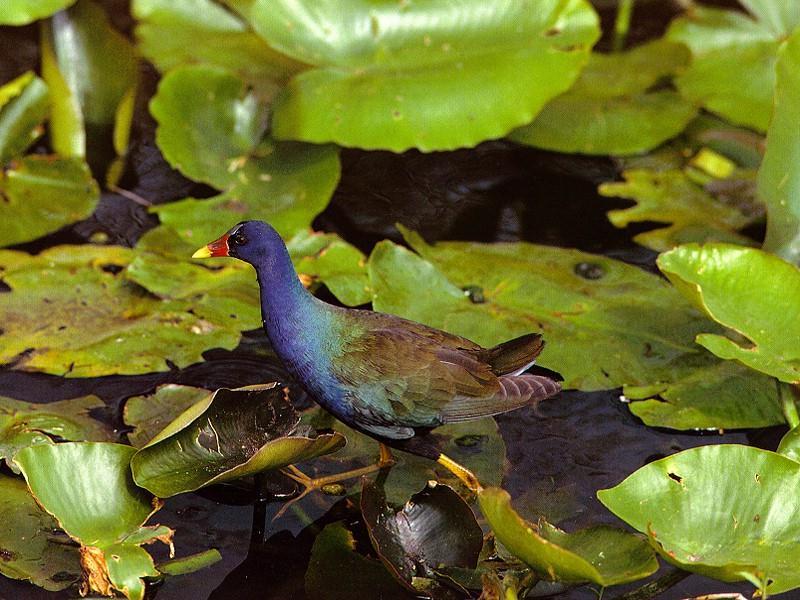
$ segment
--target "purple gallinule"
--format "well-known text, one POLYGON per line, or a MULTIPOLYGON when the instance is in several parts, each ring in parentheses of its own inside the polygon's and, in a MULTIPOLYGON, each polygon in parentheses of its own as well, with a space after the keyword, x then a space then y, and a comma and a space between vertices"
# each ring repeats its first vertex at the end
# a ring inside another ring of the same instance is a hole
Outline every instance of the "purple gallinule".
POLYGON ((545 344, 539 334, 529 334, 487 349, 467 339, 395 316, 371 311, 342 308, 325 303, 307 291, 299 279, 282 238, 270 225, 259 221, 245 221, 194 253, 193 258, 230 256, 248 262, 255 268, 260 290, 263 325, 276 353, 287 369, 317 403, 347 425, 381 442, 381 457, 377 465, 342 474, 312 480, 293 467, 288 474, 307 487, 305 493, 329 483, 371 471, 392 464, 391 447, 435 460, 454 473, 473 491, 481 489, 477 476, 442 453, 431 430, 438 426, 499 414, 541 401, 560 392, 560 383, 546 376, 525 374, 545 344))

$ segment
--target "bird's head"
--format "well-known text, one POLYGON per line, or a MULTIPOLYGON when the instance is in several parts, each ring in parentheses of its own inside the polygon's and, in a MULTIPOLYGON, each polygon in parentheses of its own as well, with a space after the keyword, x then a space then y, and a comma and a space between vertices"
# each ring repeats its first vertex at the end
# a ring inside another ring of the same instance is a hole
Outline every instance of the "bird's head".
POLYGON ((239 223, 219 238, 198 249, 191 258, 202 258, 227 256, 237 258, 255 266, 267 262, 285 249, 285 245, 282 239, 275 229, 265 222, 252 220, 239 223))

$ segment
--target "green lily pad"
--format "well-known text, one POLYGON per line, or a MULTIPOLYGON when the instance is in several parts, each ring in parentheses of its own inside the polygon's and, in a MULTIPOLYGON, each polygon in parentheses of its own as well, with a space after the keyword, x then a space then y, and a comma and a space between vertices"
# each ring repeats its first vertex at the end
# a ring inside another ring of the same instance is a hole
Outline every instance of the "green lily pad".
POLYGON ((771 254, 759 250, 724 244, 709 244, 702 246, 690 244, 663 254, 658 258, 658 266, 681 292, 719 323, 739 334, 721 335, 714 333, 703 333, 697 336, 697 342, 721 358, 737 360, 748 366, 788 382, 800 383, 800 269, 771 254))
POLYGON ((472 569, 476 567, 483 544, 483 533, 471 509, 461 497, 448 486, 431 482, 421 491, 415 494, 397 511, 387 505, 383 490, 374 482, 363 479, 360 504, 364 522, 374 549, 392 575, 412 592, 419 593, 420 579, 427 580, 425 589, 428 593, 443 585, 436 581, 438 568, 445 566, 472 569))
POLYGON ((765 590, 771 595, 800 587, 800 574, 796 567, 800 550, 800 524, 795 493, 800 483, 800 464, 778 454, 747 446, 727 444, 704 446, 687 450, 644 466, 614 488, 598 491, 598 497, 605 506, 636 529, 649 535, 652 544, 665 560, 683 569, 725 581, 769 582, 765 590))
POLYGON ((696 4, 690 8, 687 15, 673 21, 666 36, 669 40, 686 44, 692 52, 692 61, 684 73, 675 80, 681 94, 734 123, 765 131, 770 119, 775 78, 775 66, 778 49, 785 38, 800 22, 800 4, 785 0, 745 0, 741 3, 749 10, 750 16, 737 11, 709 8, 696 4))
POLYGON ((604 587, 638 580, 649 576, 658 569, 658 563, 654 554, 645 541, 638 536, 607 526, 600 526, 571 533, 567 533, 544 521, 534 524, 523 519, 512 508, 510 495, 500 488, 485 488, 478 496, 480 507, 496 537, 511 553, 526 563, 543 578, 553 581, 580 582, 592 582, 604 587))
POLYGON ((383 600, 408 600, 408 592, 395 582, 380 562, 357 552, 355 539, 352 532, 348 530, 343 522, 339 521, 327 525, 315 538, 305 578, 305 591, 310 598, 325 598, 331 600, 351 600, 355 598, 379 598, 383 600))
POLYGON ((514 141, 538 147, 564 152, 605 155, 612 154, 620 155, 641 153, 651 149, 680 133, 697 113, 697 107, 674 91, 661 88, 651 89, 659 80, 672 75, 689 61, 689 53, 685 46, 662 40, 657 40, 625 52, 609 54, 594 53, 575 84, 565 93, 548 103, 530 125, 516 130, 509 136, 514 141))
POLYGON ((0 528, 0 574, 13 579, 29 580, 36 585, 50 591, 62 590, 73 584, 80 576, 81 569, 78 548, 70 545, 59 539, 53 533, 57 526, 55 519, 39 507, 22 479, 0 474, 0 512, 3 516, 0 528))
POLYGON ((88 396, 43 404, 23 402, 0 396, 0 456, 13 471, 18 472, 12 459, 19 449, 36 444, 49 444, 56 440, 83 441, 112 441, 115 436, 109 427, 89 416, 89 410, 106 406, 97 396, 88 396))
POLYGON ((660 381, 674 381, 715 360, 695 346, 694 337, 714 326, 660 278, 627 264, 604 257, 572 250, 522 243, 487 244, 451 242, 428 245, 416 234, 406 232, 406 238, 419 256, 389 242, 380 242, 372 253, 368 266, 375 308, 465 336, 487 347, 530 332, 541 332, 547 343, 538 363, 563 373, 565 386, 587 390, 606 389, 626 384, 642 385, 660 381), (477 302, 464 292, 472 285, 482 289, 483 302, 477 302))
POLYGON ((0 363, 13 363, 16 369, 41 371, 74 377, 89 377, 116 373, 131 374, 168 370, 170 362, 180 367, 200 361, 205 350, 217 347, 231 349, 239 342, 242 322, 231 309, 240 301, 201 294, 179 299, 161 299, 127 279, 125 269, 137 253, 129 249, 97 246, 56 246, 35 256, 13 251, 0 251, 0 276, 11 292, 0 294, 0 313, 4 315, 0 340, 0 363))
POLYGON ((647 425, 681 430, 698 429, 714 429, 719 430, 766 427, 783 424, 785 420, 781 408, 776 381, 771 377, 757 373, 744 366, 732 361, 723 361, 717 364, 702 368, 675 382, 648 386, 625 386, 622 393, 631 401, 630 410, 647 425))
POLYGON ((330 0, 299 3, 287 0, 227 0, 274 49, 315 67, 294 77, 275 102, 273 124, 275 138, 400 151, 413 147, 428 151, 473 146, 486 139, 497 138, 530 121, 550 99, 571 87, 599 33, 597 15, 585 0, 540 0, 533 11, 526 4, 508 0, 494 3, 490 12, 482 0, 472 0, 455 4, 378 2, 330 0))
POLYGON ((14 459, 22 471, 37 502, 58 520, 59 526, 81 545, 81 564, 89 589, 108 595, 113 586, 131 600, 142 600, 145 592, 144 577, 158 576, 152 558, 139 545, 159 540, 171 545, 172 530, 162 526, 143 526, 151 515, 160 508, 159 501, 133 483, 129 462, 136 449, 119 444, 88 442, 71 442, 59 444, 30 446, 19 451, 14 459))
POLYGON ((339 179, 338 150, 334 147, 275 141, 263 138, 267 125, 267 109, 236 75, 222 68, 205 65, 178 67, 164 77, 150 105, 151 112, 158 122, 157 143, 171 165, 189 177, 223 190, 222 194, 206 200, 188 199, 154 207, 162 223, 171 227, 185 240, 197 245, 214 239, 232 224, 242 220, 257 219, 268 221, 286 238, 308 227, 313 219, 327 204, 339 179))
POLYGON ((752 241, 736 232, 755 221, 754 217, 745 215, 737 207, 722 203, 690 179, 683 171, 673 170, 659 171, 632 170, 622 173, 626 181, 604 183, 599 186, 599 193, 603 196, 615 198, 628 198, 636 201, 636 205, 629 208, 609 211, 608 218, 614 226, 623 228, 633 222, 652 221, 669 223, 669 226, 638 234, 633 239, 638 243, 658 251, 666 251, 682 243, 716 241, 752 245, 752 241))
POLYGON ((233 71, 258 90, 260 97, 271 98, 287 82, 290 76, 303 69, 303 65, 273 50, 238 17, 210 0, 133 0, 131 10, 138 23, 135 31, 139 50, 164 73, 180 65, 195 64, 207 64, 219 66, 233 71))
POLYGON ((783 436, 776 451, 778 453, 796 462, 800 462, 800 426, 793 428, 783 436))
POLYGON ((294 410, 284 390, 274 383, 264 386, 253 386, 236 390, 221 389, 192 406, 172 422, 133 457, 131 467, 136 483, 161 497, 168 497, 217 483, 237 479, 266 470, 276 469, 335 451, 345 444, 345 438, 338 433, 314 435, 310 430, 297 429, 301 418, 294 410))
POLYGON ((5 165, 7 161, 18 156, 43 134, 44 130, 42 123, 49 114, 49 98, 48 89, 44 81, 29 71, 0 87, 0 166, 5 165))
POLYGON ((0 194, 4 200, 0 204, 0 245, 9 245, 29 241, 55 231, 68 224, 89 217, 94 210, 99 199, 99 191, 85 163, 77 159, 66 159, 49 156, 31 155, 9 164, 0 176, 0 194))
POLYGON ((767 150, 758 177, 758 191, 768 208, 767 231, 764 248, 774 252, 793 263, 800 264, 800 167, 800 70, 800 29, 789 38, 779 54, 773 118, 767 136, 767 150))
POLYGON ((0 25, 25 25, 32 22, 46 17, 73 4, 77 0, 4 0, 0 5, 0 25))
POLYGON ((212 391, 202 388, 172 384, 165 384, 158 387, 154 393, 149 395, 130 397, 125 404, 123 414, 125 423, 135 428, 126 435, 134 447, 140 448, 146 445, 150 441, 171 422, 186 410, 204 398, 211 395, 212 391))

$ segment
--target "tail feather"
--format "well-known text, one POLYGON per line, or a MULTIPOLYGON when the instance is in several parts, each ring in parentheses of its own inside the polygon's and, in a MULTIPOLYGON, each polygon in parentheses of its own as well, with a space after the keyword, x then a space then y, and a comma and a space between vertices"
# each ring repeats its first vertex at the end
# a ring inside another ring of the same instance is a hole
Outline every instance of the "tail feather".
POLYGON ((531 366, 544 347, 544 341, 540 334, 528 334, 500 344, 492 348, 486 349, 480 357, 482 361, 490 365, 492 370, 496 375, 519 374, 531 366))
POLYGON ((522 375, 516 376, 509 375, 499 377, 500 389, 493 397, 458 397, 442 409, 441 416, 444 423, 451 423, 465 421, 487 416, 505 413, 528 405, 532 405, 553 396, 562 390, 560 383, 546 376, 534 375, 522 375))

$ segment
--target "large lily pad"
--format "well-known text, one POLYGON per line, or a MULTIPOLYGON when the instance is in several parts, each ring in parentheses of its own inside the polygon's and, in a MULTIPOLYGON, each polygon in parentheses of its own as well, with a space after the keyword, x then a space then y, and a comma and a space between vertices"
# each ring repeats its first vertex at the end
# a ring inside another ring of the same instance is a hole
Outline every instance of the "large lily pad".
POLYGON ((762 131, 766 130, 770 119, 775 78, 775 66, 778 49, 785 38, 800 22, 800 4, 787 0, 745 0, 741 3, 749 10, 750 16, 737 11, 704 7, 695 3, 689 10, 687 15, 674 21, 667 34, 667 39, 686 44, 692 52, 692 60, 689 67, 676 81, 679 90, 686 97, 701 104, 709 110, 735 123, 752 127, 762 131))
POLYGON ((149 395, 131 397, 126 401, 123 412, 125 424, 135 428, 126 435, 134 447, 141 448, 149 442, 171 422, 189 408, 204 398, 211 395, 211 391, 203 388, 173 384, 166 384, 158 387, 154 393, 149 395))
POLYGON ((670 76, 688 62, 689 54, 685 46, 661 39, 623 53, 604 54, 594 53, 576 83, 565 93, 548 103, 531 124, 512 132, 510 138, 518 142, 563 152, 606 155, 611 154, 623 155, 644 152, 679 134, 696 114, 697 110, 694 104, 684 99, 675 91, 663 88, 651 89, 660 79, 670 76))
POLYGON ((30 146, 44 131, 42 123, 49 113, 49 96, 46 84, 31 72, 27 72, 0 87, 0 166, 5 165, 8 160, 17 156, 30 146))
POLYGON ((0 245, 4 246, 28 241, 57 230, 70 223, 86 218, 92 214, 99 199, 99 191, 86 165, 78 159, 65 159, 48 156, 32 155, 11 163, 0 175, 0 234, 0 245))
POLYGON ((54 518, 39 507, 22 479, 0 474, 0 512, 3 516, 0 527, 0 574, 10 578, 27 580, 50 591, 65 589, 78 579, 81 571, 78 548, 65 543, 54 534, 57 524, 54 518))
POLYGON ((294 410, 285 390, 274 384, 231 390, 223 389, 190 407, 133 456, 131 467, 136 483, 163 498, 221 482, 237 479, 266 470, 275 469, 335 451, 345 444, 345 438, 338 433, 315 435, 312 431, 299 429, 300 417, 294 410))
POLYGON ((542 332, 547 343, 538 363, 564 374, 565 386, 587 390, 606 389, 625 384, 643 385, 659 381, 673 381, 715 360, 698 349, 693 338, 714 325, 681 298, 679 294, 658 277, 616 260, 577 251, 525 243, 491 244, 451 242, 428 245, 416 234, 406 233, 406 237, 419 256, 389 242, 381 242, 373 252, 368 265, 375 308, 416 320, 467 337, 487 347, 529 332, 542 332), (483 293, 480 302, 463 291, 477 285, 483 293))
POLYGON ((182 367, 199 361, 206 349, 217 347, 232 349, 240 339, 241 321, 231 309, 237 306, 235 297, 228 302, 222 295, 212 299, 204 293, 186 298, 163 300, 128 280, 123 272, 136 254, 132 250, 116 247, 58 246, 35 256, 13 251, 0 251, 0 276, 11 292, 0 294, 0 311, 4 316, 0 338, 0 363, 14 362, 14 368, 43 371, 70 376, 96 376, 114 373, 131 374, 169 369, 169 362, 182 367))
POLYGON ((187 199, 154 208, 162 223, 170 226, 184 239, 196 245, 214 239, 234 222, 250 219, 268 220, 285 238, 307 228, 313 219, 327 204, 339 178, 338 150, 333 147, 263 139, 267 124, 267 109, 239 77, 224 69, 205 65, 178 67, 164 77, 150 105, 151 111, 158 122, 157 142, 167 160, 188 177, 223 190, 222 194, 206 200, 187 199))
POLYGON ((648 534, 653 545, 663 558, 683 569, 726 581, 748 580, 757 584, 764 582, 767 592, 774 594, 800 587, 800 574, 796 567, 800 550, 800 522, 795 494, 800 484, 800 464, 775 453, 741 445, 710 445, 687 450, 644 466, 615 487, 598 492, 598 498, 615 514, 638 530, 648 534))
POLYGON ((158 576, 151 557, 140 545, 158 540, 171 544, 172 530, 162 526, 143 526, 160 505, 158 501, 133 483, 129 467, 134 448, 118 444, 86 442, 70 442, 61 444, 30 446, 17 453, 15 460, 22 471, 37 502, 58 520, 59 526, 81 545, 81 563, 87 588, 108 595, 112 588, 121 591, 130 600, 142 600, 145 592, 144 577, 158 576))
POLYGON ((429 3, 366 2, 362 0, 312 0, 299 3, 288 0, 227 0, 273 48, 315 67, 294 77, 274 105, 274 135, 280 138, 400 151, 413 147, 426 151, 472 146, 483 140, 501 137, 514 128, 530 122, 548 100, 569 88, 587 59, 588 52, 598 37, 597 15, 585 0, 540 0, 534 4, 509 0, 493 3, 490 12, 481 0, 453 4, 429 3))
POLYGON ((697 336, 697 342, 721 358, 737 360, 748 366, 788 382, 800 382, 800 269, 771 254, 759 250, 724 244, 708 244, 704 246, 690 244, 661 255, 658 260, 659 267, 681 292, 717 321, 735 332, 727 336, 714 333, 703 333, 697 336))
MULTIPOLYGON (((411 591, 417 593, 421 591, 422 580, 426 580, 424 589, 429 594, 441 585, 436 582, 438 568, 447 567, 475 568, 483 545, 483 533, 470 508, 460 496, 447 486, 431 482, 421 491, 415 494, 397 511, 387 505, 383 491, 376 483, 365 479, 363 483, 360 503, 364 522, 375 550, 394 577, 411 591)), ((434 592, 433 597, 439 596, 434 592)))
POLYGON ((631 170, 622 173, 626 181, 600 184, 599 193, 605 197, 628 198, 636 201, 636 205, 629 208, 609 211, 608 216, 613 225, 621 228, 635 222, 652 221, 669 223, 669 226, 638 234, 633 239, 638 243, 658 251, 666 251, 682 243, 716 241, 728 242, 746 245, 754 243, 737 231, 754 221, 754 216, 744 214, 737 207, 720 202, 699 185, 693 182, 683 171, 673 170, 660 171, 640 170, 631 170))
POLYGON ((554 581, 579 582, 593 582, 604 587, 638 580, 648 576, 658 570, 658 563, 654 554, 645 541, 638 536, 607 526, 600 526, 571 533, 567 533, 544 521, 534 524, 523 519, 512 509, 510 495, 500 488, 486 488, 478 494, 481 509, 496 537, 511 553, 526 563, 542 577, 554 581))
POLYGON ((800 29, 789 38, 778 56, 774 114, 767 136, 767 149, 758 179, 759 194, 768 206, 767 232, 764 248, 774 252, 796 264, 800 264, 800 89, 800 88, 800 29))
POLYGON ((180 65, 203 63, 227 68, 236 73, 258 90, 261 97, 269 98, 295 73, 305 66, 273 50, 240 19, 211 0, 134 0, 130 8, 137 21, 136 34, 140 51, 164 73, 180 65))
POLYGON ((115 439, 111 428, 89 416, 89 410, 105 407, 104 403, 94 395, 48 403, 28 403, 0 396, 0 456, 12 470, 18 472, 12 459, 19 449, 36 444, 49 444, 56 440, 83 441, 110 441, 115 439))
POLYGON ((56 12, 73 4, 77 0, 4 0, 0 5, 0 25, 24 25, 49 16, 56 12))

